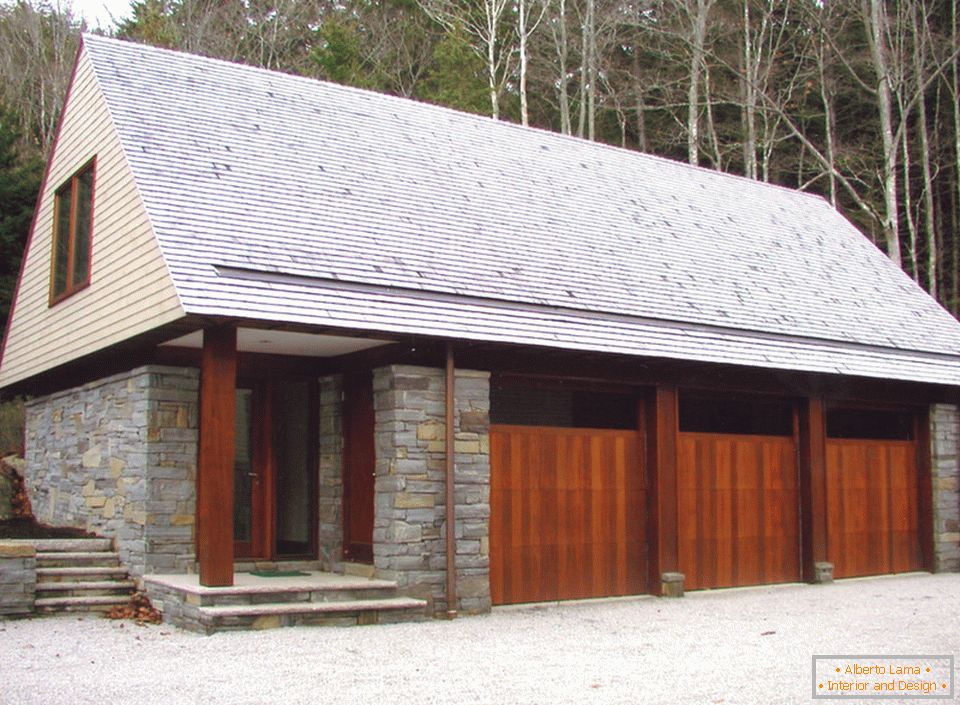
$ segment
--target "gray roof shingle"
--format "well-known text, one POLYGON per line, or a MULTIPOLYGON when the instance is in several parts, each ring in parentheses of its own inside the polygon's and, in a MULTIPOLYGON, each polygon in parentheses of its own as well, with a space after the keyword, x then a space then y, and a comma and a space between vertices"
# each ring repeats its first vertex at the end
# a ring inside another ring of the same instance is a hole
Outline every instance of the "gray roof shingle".
POLYGON ((960 384, 960 325, 821 198, 659 158, 384 95, 86 34, 84 42, 186 312, 548 345, 771 367, 960 384))

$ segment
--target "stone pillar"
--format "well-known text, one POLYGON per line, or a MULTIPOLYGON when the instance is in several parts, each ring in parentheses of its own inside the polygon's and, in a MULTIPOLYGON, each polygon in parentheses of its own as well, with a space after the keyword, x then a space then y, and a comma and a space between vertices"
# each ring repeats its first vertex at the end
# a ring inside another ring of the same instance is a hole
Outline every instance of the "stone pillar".
POLYGON ((960 410, 956 405, 939 404, 930 407, 931 481, 933 493, 933 508, 934 568, 936 572, 960 572, 960 410))
POLYGON ((124 564, 136 577, 151 572, 186 572, 193 564, 198 396, 198 373, 196 369, 149 365, 27 402, 25 480, 37 519, 54 525, 78 527, 114 539, 124 564))
POLYGON ((342 460, 343 444, 342 421, 343 405, 341 376, 322 377, 319 386, 319 471, 318 521, 319 556, 323 570, 340 572, 343 553, 343 517, 342 512, 343 490, 343 473, 342 460))
MULTIPOLYGON (((404 593, 428 599, 437 616, 447 612, 445 588, 445 505, 444 484, 445 386, 443 369, 397 365, 374 370, 376 461, 374 556, 376 576, 397 581, 404 593)), ((455 450, 456 551, 458 612, 478 613, 490 610, 489 575, 489 372, 460 370, 456 371, 455 450)))

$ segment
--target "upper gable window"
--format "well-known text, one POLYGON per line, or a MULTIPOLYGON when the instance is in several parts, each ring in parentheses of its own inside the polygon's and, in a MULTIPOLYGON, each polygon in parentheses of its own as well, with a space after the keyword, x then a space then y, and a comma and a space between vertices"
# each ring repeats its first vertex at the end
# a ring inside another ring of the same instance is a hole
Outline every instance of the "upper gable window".
POLYGON ((55 198, 53 254, 50 303, 52 305, 85 287, 89 283, 95 162, 91 161, 58 189, 55 198))

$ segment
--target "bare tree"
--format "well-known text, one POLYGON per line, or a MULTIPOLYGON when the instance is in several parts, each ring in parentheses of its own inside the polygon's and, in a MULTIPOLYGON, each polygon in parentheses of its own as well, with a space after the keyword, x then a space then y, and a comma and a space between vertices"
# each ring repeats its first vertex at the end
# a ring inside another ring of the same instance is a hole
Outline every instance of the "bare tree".
POLYGON ((437 0, 417 0, 424 11, 449 31, 462 30, 475 40, 474 51, 485 60, 491 106, 491 114, 494 119, 499 119, 500 115, 499 99, 501 90, 508 74, 512 48, 503 46, 502 26, 504 13, 508 5, 508 0, 437 0))
POLYGON ((0 8, 0 103, 15 108, 20 120, 18 129, 31 150, 47 155, 52 144, 69 81, 83 23, 73 17, 69 3, 37 4, 21 1, 9 7, 0 8))
POLYGON ((521 118, 521 123, 525 126, 529 124, 528 96, 527 85, 528 59, 528 44, 531 36, 536 31, 544 17, 549 0, 516 0, 518 16, 517 32, 518 40, 519 64, 519 87, 521 118))

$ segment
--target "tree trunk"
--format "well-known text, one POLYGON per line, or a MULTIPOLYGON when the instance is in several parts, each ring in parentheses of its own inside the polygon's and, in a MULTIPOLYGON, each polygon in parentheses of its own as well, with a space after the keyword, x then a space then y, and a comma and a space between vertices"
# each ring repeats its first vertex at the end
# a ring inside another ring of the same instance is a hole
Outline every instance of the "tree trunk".
POLYGON ((756 106, 755 83, 757 78, 752 43, 750 12, 750 0, 743 0, 743 21, 742 74, 741 79, 743 107, 743 120, 744 136, 743 147, 744 175, 751 179, 757 179, 758 173, 756 127, 756 106))
POLYGON ((695 2, 695 11, 691 11, 691 49, 688 80, 688 113, 687 117, 688 153, 688 160, 690 164, 695 166, 699 164, 700 125, 699 120, 699 92, 704 59, 707 28, 707 20, 712 0, 689 0, 695 2))
POLYGON ((882 183, 884 198, 884 210, 882 224, 888 257, 898 265, 902 265, 899 229, 898 206, 897 146, 894 139, 892 85, 888 56, 887 36, 888 20, 883 0, 863 0, 868 42, 877 84, 876 88, 883 154, 882 175, 882 183))
POLYGON ((529 124, 527 86, 527 44, 528 38, 527 23, 528 19, 527 14, 527 4, 528 0, 518 0, 518 23, 519 45, 519 84, 521 119, 521 124, 525 126, 529 124))
POLYGON ((557 48, 560 75, 558 86, 561 132, 566 135, 571 134, 571 119, 568 89, 568 42, 566 8, 566 0, 559 0, 559 40, 557 48))

